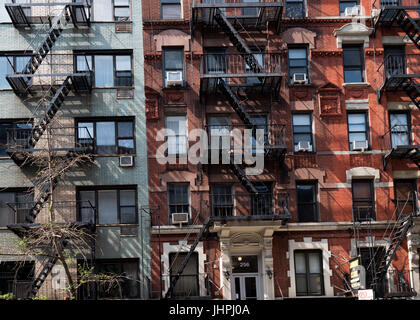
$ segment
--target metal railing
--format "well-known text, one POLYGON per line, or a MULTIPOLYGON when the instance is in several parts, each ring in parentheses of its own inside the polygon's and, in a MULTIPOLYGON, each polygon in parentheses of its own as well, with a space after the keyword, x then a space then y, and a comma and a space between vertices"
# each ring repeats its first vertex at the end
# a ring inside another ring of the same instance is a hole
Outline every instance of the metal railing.
POLYGON ((400 147, 420 146, 420 125, 395 125, 385 133, 382 137, 382 150, 389 150, 394 149, 400 147))
POLYGON ((376 215, 375 208, 376 207, 372 206, 353 205, 353 221, 356 222, 375 221, 376 219, 376 215))
POLYGON ((393 77, 398 77, 410 75, 420 77, 420 54, 407 54, 403 55, 389 54, 384 58, 384 60, 378 68, 377 70, 382 76, 382 83, 384 83, 388 78, 393 77))
POLYGON ((374 0, 372 6, 375 9, 380 9, 396 7, 403 7, 414 10, 420 8, 419 2, 416 0, 374 0))
MULTIPOLYGON (((263 69, 263 73, 252 73, 243 56, 238 53, 206 53, 202 55, 200 70, 201 77, 214 78, 244 78, 238 83, 254 82, 258 83, 260 80, 256 77, 260 77, 263 75, 269 75, 278 76, 282 75, 281 65, 282 67, 282 56, 280 52, 255 52, 253 55, 263 69), (250 77, 254 79, 244 79, 250 77)), ((230 83, 231 79, 226 82, 230 83)))
POLYGON ((416 291, 410 285, 410 279, 413 275, 410 270, 390 270, 387 272, 387 276, 380 285, 381 289, 383 290, 383 294, 385 298, 401 297, 405 297, 416 296, 416 291))
MULTIPOLYGON (((67 201, 52 201, 52 208, 47 202, 43 207, 40 214, 38 216, 35 223, 48 223, 49 213, 53 214, 57 223, 69 223, 78 222, 86 224, 96 225, 97 218, 96 209, 94 205, 90 201, 86 200, 74 201, 71 200, 67 201), (46 215, 42 215, 43 210, 46 215)), ((18 218, 13 224, 17 224, 26 223, 25 218, 29 212, 36 205, 35 201, 31 202, 7 203, 7 205, 15 212, 15 216, 18 218)))
POLYGON ((95 140, 92 136, 91 133, 87 127, 51 127, 47 129, 33 148, 29 142, 34 136, 34 128, 11 128, 6 130, 7 134, 7 148, 9 152, 16 152, 29 150, 46 151, 65 151, 76 150, 93 153, 95 146, 95 140), (48 140, 48 134, 52 138, 48 140))
POLYGON ((273 146, 286 147, 286 130, 285 125, 272 123, 264 125, 265 124, 260 125, 256 120, 255 129, 263 131, 261 133, 252 129, 248 126, 243 124, 227 125, 207 125, 206 127, 209 140, 209 147, 213 146, 212 138, 220 141, 214 145, 224 148, 226 147, 234 149, 241 148, 249 148, 252 150, 257 148, 256 140, 259 134, 263 133, 263 140, 257 142, 260 144, 264 143, 264 146, 273 146), (223 139, 230 141, 230 145, 222 145, 223 139), (246 137, 248 134, 250 138, 250 141, 245 141, 243 137, 246 137), (242 143, 242 145, 237 146, 237 143, 242 143), (247 132, 244 130, 250 130, 247 132), (240 139, 240 141, 236 140, 240 139))

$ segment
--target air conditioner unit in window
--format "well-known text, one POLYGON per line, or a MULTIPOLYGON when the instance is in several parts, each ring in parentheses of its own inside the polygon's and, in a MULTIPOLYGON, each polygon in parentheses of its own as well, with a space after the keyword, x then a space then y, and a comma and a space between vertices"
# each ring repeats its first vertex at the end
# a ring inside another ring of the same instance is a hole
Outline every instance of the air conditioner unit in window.
POLYGON ((352 150, 355 151, 362 151, 362 152, 367 149, 368 149, 368 141, 366 140, 362 140, 364 141, 352 141, 352 150))
POLYGON ((178 224, 180 225, 184 223, 188 223, 189 221, 189 213, 172 213, 171 218, 172 216, 172 224, 178 224))
POLYGON ((360 15, 360 6, 355 6, 351 7, 345 8, 345 16, 347 17, 352 16, 356 16, 360 15))
POLYGON ((298 144, 298 151, 310 151, 311 147, 311 146, 310 142, 306 141, 299 141, 298 144))
POLYGON ((134 165, 134 157, 132 156, 120 156, 119 161, 120 168, 121 167, 133 167, 134 165))
POLYGON ((175 86, 181 86, 183 83, 183 72, 181 71, 167 71, 166 74, 166 87, 175 86))
POLYGON ((304 84, 308 83, 307 74, 305 73, 294 73, 293 76, 293 84, 304 84))

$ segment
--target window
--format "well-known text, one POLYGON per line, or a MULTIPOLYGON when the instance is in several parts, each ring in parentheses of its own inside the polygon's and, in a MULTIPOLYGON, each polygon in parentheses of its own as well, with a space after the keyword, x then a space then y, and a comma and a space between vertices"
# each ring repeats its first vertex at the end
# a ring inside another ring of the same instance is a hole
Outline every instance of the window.
POLYGON ((161 15, 162 19, 181 19, 182 17, 182 12, 181 1, 179 0, 161 0, 161 15))
POLYGON ((9 53, 4 54, 0 54, 0 89, 9 89, 11 88, 6 78, 6 75, 10 75, 16 72, 22 72, 22 71, 30 59, 30 57, 26 56, 13 55, 9 53))
POLYGON ((28 120, 24 120, 18 121, 19 120, 15 120, 8 122, 0 122, 0 157, 4 157, 8 156, 6 152, 7 148, 20 147, 26 147, 28 142, 28 138, 32 133, 32 123, 28 123, 28 120))
POLYGON ((134 120, 122 119, 117 121, 105 120, 78 120, 77 124, 78 128, 78 143, 82 145, 87 145, 89 141, 95 142, 95 150, 96 154, 104 155, 123 154, 135 154, 134 129, 134 120))
POLYGON ((304 74, 305 74, 309 83, 308 61, 308 51, 307 47, 293 47, 289 48, 288 49, 288 59, 289 75, 289 79, 290 83, 293 83, 293 75, 297 73, 304 74))
POLYGON ((129 21, 130 19, 130 0, 113 0, 114 4, 114 21, 129 21))
POLYGON ((313 151, 313 146, 312 123, 312 114, 294 114, 292 117, 293 126, 293 130, 294 152, 302 151, 304 149, 309 152, 313 151), (306 149, 307 146, 307 150, 306 149))
POLYGON ((168 184, 168 196, 169 214, 176 213, 189 213, 189 184, 168 184))
MULTIPOLYGON (((349 113, 347 119, 348 117, 348 122, 349 150, 353 150, 355 146, 355 143, 366 142, 369 140, 368 138, 367 113, 349 113)), ((356 144, 356 148, 358 147, 356 144)))
POLYGON ((391 142, 391 146, 394 147, 403 146, 407 146, 411 144, 411 129, 409 119, 409 112, 400 112, 398 113, 390 113, 390 120, 391 142))
POLYGON ((232 190, 232 185, 214 185, 211 187, 212 215, 215 216, 234 216, 234 196, 232 190))
POLYGON ((133 85, 132 74, 132 64, 131 62, 132 58, 131 54, 108 54, 106 53, 100 54, 94 53, 96 54, 82 54, 84 55, 77 54, 76 59, 76 71, 79 72, 93 71, 94 77, 94 86, 99 88, 102 87, 129 87, 133 85))
MULTIPOLYGON (((89 203, 97 210, 97 218, 98 224, 137 224, 137 202, 136 187, 125 187, 115 188, 99 187, 94 189, 78 190, 78 200, 82 203, 89 203)), ((86 222, 91 221, 89 214, 92 211, 86 206, 79 207, 78 219, 79 221, 86 222)))
POLYGON ((206 48, 204 49, 206 56, 206 73, 212 74, 223 73, 227 73, 227 69, 226 48, 206 48))
MULTIPOLYGON (((255 48, 250 48, 250 50, 255 53, 252 54, 256 61, 263 69, 264 71, 265 61, 264 56, 263 49, 255 48)), ((261 80, 257 77, 246 77, 246 83, 249 84, 260 84, 261 80)), ((246 73, 254 73, 255 71, 250 68, 246 62, 244 68, 246 73)))
MULTIPOLYGON (((254 17, 258 17, 261 9, 257 7, 250 7, 248 8, 242 8, 242 16, 254 17)), ((245 2, 250 2, 254 3, 257 2, 261 2, 261 0, 242 0, 242 2, 247 3, 245 2)))
POLYGON ((254 187, 256 188, 259 193, 251 197, 252 215, 261 216, 268 216, 273 214, 273 195, 272 184, 269 182, 265 183, 254 183, 254 187))
POLYGON ((224 146, 230 150, 231 145, 230 126, 230 116, 210 116, 208 120, 209 124, 210 146, 212 147, 213 145, 220 150, 222 150, 224 146), (223 146, 224 140, 227 145, 223 146))
POLYGON ((304 250, 306 251, 299 251, 294 252, 295 271, 296 289, 296 296, 319 296, 324 295, 323 276, 322 256, 322 252, 318 250, 314 251, 304 250))
POLYGON ((353 180, 352 183, 353 205, 353 216, 355 221, 363 221, 374 220, 376 219, 375 214, 374 191, 373 184, 373 180, 353 180))
POLYGON ((395 180, 394 183, 395 199, 395 203, 397 210, 397 216, 401 214, 404 215, 408 215, 416 211, 418 206, 418 201, 416 192, 417 190, 417 185, 416 180, 395 180))
POLYGON ((377 273, 381 261, 385 253, 385 247, 368 247, 366 248, 359 248, 361 257, 360 261, 361 265, 365 268, 366 280, 366 288, 373 288, 374 280, 373 275, 377 273))
POLYGON ((305 5, 304 0, 286 0, 285 7, 285 16, 288 18, 304 18, 305 16, 305 5))
POLYGON ((343 60, 344 78, 344 82, 347 83, 364 82, 364 63, 363 48, 361 45, 353 46, 347 45, 343 45, 343 60))
POLYGON ((93 14, 92 17, 93 21, 130 21, 130 0, 93 0, 92 6, 92 10, 93 14))
POLYGON ((300 183, 296 185, 297 193, 298 222, 314 222, 319 221, 318 215, 317 204, 317 183, 300 183))
POLYGON ((167 116, 166 119, 167 138, 168 150, 168 155, 186 155, 187 153, 188 136, 187 135, 187 120, 186 116, 167 116))
MULTIPOLYGON (((268 122, 267 115, 262 114, 258 115, 251 115, 250 117, 253 122, 255 125, 255 129, 260 129, 264 130, 264 140, 261 142, 267 145, 269 144, 268 137, 268 122)), ((251 138, 250 147, 251 145, 253 154, 254 154, 258 153, 256 152, 263 153, 266 151, 264 149, 260 150, 257 149, 257 141, 255 133, 251 138)))
POLYGON ((386 75, 388 76, 406 74, 406 63, 405 46, 384 46, 385 67, 386 75))
POLYGON ((351 8, 359 5, 359 0, 340 0, 339 5, 340 16, 345 16, 345 12, 346 8, 351 8))
POLYGON ((382 8, 383 8, 387 6, 399 6, 401 1, 399 0, 382 0, 380 1, 381 7, 382 8))
POLYGON ((175 83, 175 84, 182 85, 184 84, 184 47, 164 47, 163 50, 163 65, 165 88, 170 84, 168 80, 175 83), (179 84, 173 81, 179 81, 179 84))
POLYGON ((95 270, 97 274, 105 274, 123 276, 118 285, 112 286, 110 289, 108 284, 98 285, 98 299, 108 299, 117 298, 128 299, 139 298, 139 288, 138 261, 129 259, 125 260, 99 260, 101 259, 95 261, 95 270))
POLYGON ((18 298, 25 299, 34 279, 34 275, 35 267, 34 262, 29 262, 15 261, 9 262, 3 261, 0 264, 0 294, 13 293, 14 298, 18 298))
POLYGON ((25 222, 25 218, 28 214, 33 205, 33 194, 27 190, 20 190, 18 191, 12 191, 0 192, 0 227, 5 227, 10 224, 23 223, 25 222))
MULTIPOLYGON (((178 297, 199 296, 199 283, 198 260, 198 254, 194 252, 190 257, 173 290, 173 296, 178 297)), ((183 252, 181 253, 169 253, 171 281, 175 277, 185 258, 187 254, 183 252)))

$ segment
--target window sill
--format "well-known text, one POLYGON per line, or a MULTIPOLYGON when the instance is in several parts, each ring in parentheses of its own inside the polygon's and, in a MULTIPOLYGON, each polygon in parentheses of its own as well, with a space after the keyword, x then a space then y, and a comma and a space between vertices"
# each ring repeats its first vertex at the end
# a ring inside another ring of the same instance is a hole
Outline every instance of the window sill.
POLYGON ((133 86, 123 86, 119 87, 92 87, 92 90, 101 90, 114 89, 118 90, 119 89, 123 89, 127 90, 134 89, 136 88, 133 86))
POLYGON ((96 224, 96 227, 139 227, 139 224, 96 224))
POLYGON ((370 83, 366 82, 351 82, 347 83, 343 83, 342 86, 345 87, 369 87, 370 85, 370 83))
POLYGON ((294 87, 298 88, 305 87, 314 87, 316 86, 312 83, 300 84, 295 84, 289 83, 288 86, 292 88, 294 87))

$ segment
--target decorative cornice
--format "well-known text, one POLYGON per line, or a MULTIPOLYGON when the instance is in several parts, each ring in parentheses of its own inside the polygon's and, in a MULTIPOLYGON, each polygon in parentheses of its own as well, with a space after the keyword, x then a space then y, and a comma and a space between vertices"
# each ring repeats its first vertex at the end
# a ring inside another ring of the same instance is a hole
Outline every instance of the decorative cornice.
POLYGON ((162 55, 161 52, 156 52, 152 53, 144 54, 144 59, 147 61, 156 60, 160 60, 162 59, 162 55))
POLYGON ((151 26, 182 26, 189 27, 190 22, 191 24, 190 20, 186 19, 175 20, 155 19, 144 19, 143 21, 143 25, 144 27, 151 26))
POLYGON ((382 55, 384 54, 384 50, 382 49, 366 49, 366 55, 370 56, 377 55, 382 55))
POLYGON ((342 56, 342 50, 311 50, 311 54, 313 57, 324 56, 342 56))

